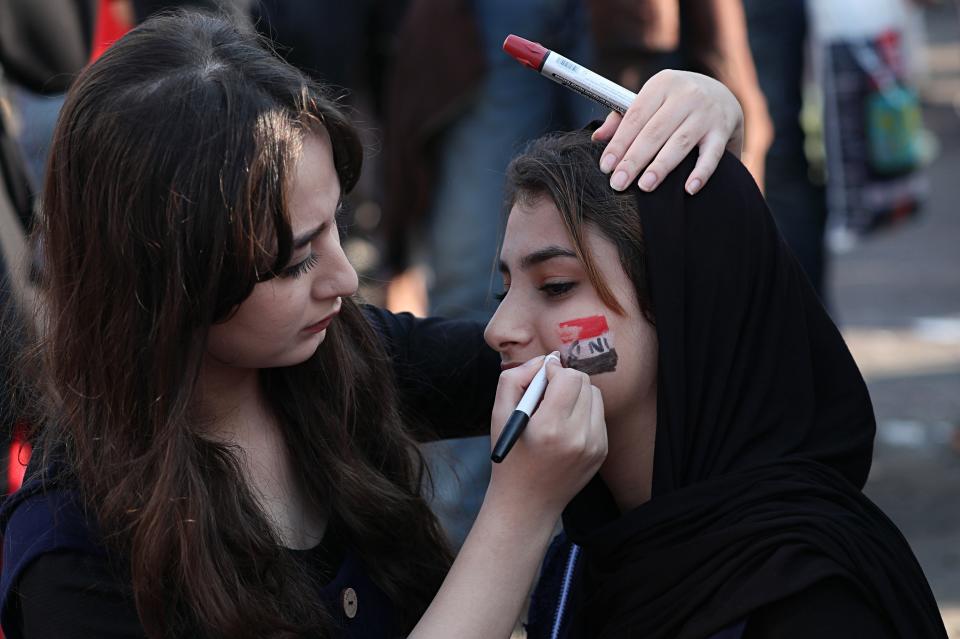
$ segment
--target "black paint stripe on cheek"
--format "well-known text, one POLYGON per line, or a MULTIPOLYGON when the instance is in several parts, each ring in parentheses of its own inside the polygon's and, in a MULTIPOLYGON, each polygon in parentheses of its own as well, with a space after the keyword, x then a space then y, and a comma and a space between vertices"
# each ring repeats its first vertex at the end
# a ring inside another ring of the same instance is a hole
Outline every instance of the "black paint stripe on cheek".
POLYGON ((594 375, 609 372, 615 372, 618 361, 618 355, 615 349, 611 349, 601 354, 582 358, 578 358, 572 355, 567 359, 567 367, 580 371, 589 375, 594 375))

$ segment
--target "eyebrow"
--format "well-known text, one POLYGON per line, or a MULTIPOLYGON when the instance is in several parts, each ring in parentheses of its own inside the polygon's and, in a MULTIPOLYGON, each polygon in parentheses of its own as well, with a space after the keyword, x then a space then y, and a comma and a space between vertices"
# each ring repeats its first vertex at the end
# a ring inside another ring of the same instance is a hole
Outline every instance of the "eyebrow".
MULTIPOLYGON (((520 265, 521 270, 526 270, 534 266, 555 258, 571 258, 578 259, 578 256, 571 250, 560 246, 552 245, 530 253, 521 258, 520 265)), ((501 273, 509 273, 509 269, 505 262, 499 260, 499 269, 501 273)))
MULTIPOLYGON (((293 241, 293 250, 297 250, 304 247, 319 235, 323 233, 329 226, 332 222, 328 220, 312 230, 295 237, 293 241)), ((333 218, 335 220, 340 215, 343 208, 343 200, 341 196, 337 203, 333 218)))
POLYGON ((314 229, 294 238, 293 243, 293 249, 296 250, 302 248, 308 244, 319 235, 325 231, 329 225, 329 222, 325 222, 314 229))

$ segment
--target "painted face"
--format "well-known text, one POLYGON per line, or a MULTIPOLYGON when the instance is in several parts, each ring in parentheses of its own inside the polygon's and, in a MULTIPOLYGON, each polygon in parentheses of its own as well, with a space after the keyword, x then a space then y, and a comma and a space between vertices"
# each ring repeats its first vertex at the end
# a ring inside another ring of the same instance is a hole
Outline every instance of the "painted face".
POLYGON ((505 366, 521 363, 537 355, 559 350, 566 363, 591 374, 591 380, 602 391, 607 421, 650 407, 656 396, 657 346, 655 330, 641 313, 633 284, 622 267, 616 247, 600 233, 589 227, 585 228, 585 240, 601 275, 626 313, 620 316, 603 303, 589 279, 562 224, 559 211, 549 198, 543 197, 534 201, 515 204, 509 216, 500 258, 505 294, 485 333, 486 342, 501 354, 505 366))
POLYGON ((295 247, 288 266, 277 277, 255 285, 252 292, 225 322, 211 326, 207 353, 220 363, 243 368, 263 368, 289 366, 303 362, 313 354, 325 337, 327 326, 335 320, 341 305, 341 298, 352 295, 358 287, 358 276, 341 249, 335 217, 340 199, 340 186, 333 162, 332 148, 328 135, 309 135, 304 141, 302 154, 295 164, 288 200, 295 247))

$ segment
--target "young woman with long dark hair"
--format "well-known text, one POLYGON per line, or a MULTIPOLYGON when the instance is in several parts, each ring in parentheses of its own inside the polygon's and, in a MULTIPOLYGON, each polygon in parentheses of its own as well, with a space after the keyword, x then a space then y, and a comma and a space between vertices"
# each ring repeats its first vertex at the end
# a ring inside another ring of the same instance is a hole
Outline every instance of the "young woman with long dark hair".
MULTIPOLYGON (((418 438, 464 435, 503 425, 544 355, 504 372, 476 325, 395 315, 353 302, 358 278, 340 248, 337 212, 359 175, 362 151, 356 134, 332 98, 245 33, 219 18, 187 13, 154 18, 127 34, 78 77, 65 103, 52 146, 39 229, 44 254, 33 410, 35 457, 27 482, 3 505, 4 559, 0 591, 2 626, 8 637, 79 637, 508 636, 563 505, 594 473, 606 451, 601 398, 585 374, 550 365, 547 394, 508 461, 496 468, 478 522, 454 563, 423 496, 424 468, 415 444, 418 438)), ((682 127, 657 120, 656 109, 606 126, 612 150, 634 175, 652 159, 662 173, 676 153, 702 141, 706 159, 693 175, 707 179, 712 156, 740 129, 739 109, 714 84, 692 81, 682 86, 706 87, 679 100, 692 115, 682 127), (683 132, 679 142, 657 137, 676 129, 683 132), (701 99, 712 91, 718 102, 706 108, 701 99), (655 135, 643 130, 646 121, 659 122, 655 135)))
POLYGON ((760 193, 744 167, 728 154, 707 186, 693 197, 685 193, 680 175, 696 161, 692 155, 654 193, 612 191, 595 165, 603 149, 584 131, 545 137, 532 143, 506 170, 509 212, 500 257, 506 292, 485 336, 506 362, 522 362, 533 353, 559 349, 571 366, 587 371, 603 395, 610 451, 597 476, 564 510, 564 534, 553 543, 531 607, 529 636, 671 639, 849 638, 946 638, 943 625, 925 577, 898 529, 861 492, 870 466, 875 425, 867 388, 840 335, 779 234, 760 193))

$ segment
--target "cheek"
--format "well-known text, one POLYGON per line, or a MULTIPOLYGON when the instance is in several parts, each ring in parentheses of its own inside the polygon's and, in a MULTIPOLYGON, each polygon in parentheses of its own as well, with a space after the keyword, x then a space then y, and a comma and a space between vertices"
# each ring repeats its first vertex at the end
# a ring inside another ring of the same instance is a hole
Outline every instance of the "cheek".
POLYGON ((293 296, 275 290, 255 288, 254 293, 243 302, 226 322, 211 327, 208 342, 208 350, 213 356, 222 361, 248 364, 269 356, 289 343, 305 325, 303 306, 293 296))
POLYGON ((630 326, 618 327, 616 346, 619 356, 617 371, 609 375, 599 375, 592 379, 604 395, 605 408, 608 414, 615 414, 625 409, 638 410, 643 406, 656 401, 656 394, 658 363, 658 346, 655 331, 645 323, 640 326, 630 326))
POLYGON ((305 305, 298 287, 267 286, 261 289, 255 289, 253 293, 241 306, 233 319, 237 321, 238 326, 252 335, 277 336, 295 328, 299 329, 303 320, 305 305))

